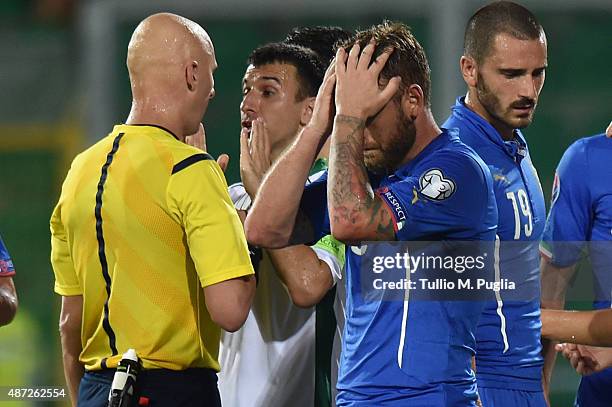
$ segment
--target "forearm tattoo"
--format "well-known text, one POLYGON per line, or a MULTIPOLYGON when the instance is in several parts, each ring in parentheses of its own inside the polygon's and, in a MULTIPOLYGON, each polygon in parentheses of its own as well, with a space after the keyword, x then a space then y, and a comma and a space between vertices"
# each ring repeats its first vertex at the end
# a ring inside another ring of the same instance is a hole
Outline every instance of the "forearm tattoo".
POLYGON ((335 171, 330 173, 332 185, 331 206, 334 221, 347 221, 352 224, 356 224, 365 218, 367 226, 374 227, 378 238, 388 238, 394 234, 393 223, 387 211, 381 208, 382 200, 376 198, 371 188, 364 163, 363 150, 363 133, 365 126, 365 121, 357 117, 338 115, 335 119, 337 135, 332 141, 330 162, 332 162, 335 171))

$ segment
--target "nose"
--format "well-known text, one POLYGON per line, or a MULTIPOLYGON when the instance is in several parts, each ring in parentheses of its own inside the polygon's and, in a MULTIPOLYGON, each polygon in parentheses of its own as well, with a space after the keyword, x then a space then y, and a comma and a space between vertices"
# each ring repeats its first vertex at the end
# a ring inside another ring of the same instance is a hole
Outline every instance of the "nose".
POLYGON ((527 98, 532 100, 536 100, 539 92, 539 88, 538 79, 533 77, 530 75, 525 75, 524 79, 521 83, 520 94, 519 96, 523 98, 527 98))
POLYGON ((250 91, 244 95, 242 101, 240 105, 240 111, 248 115, 252 115, 256 113, 257 107, 257 99, 254 91, 250 91))
POLYGON ((216 92, 214 86, 211 90, 211 91, 209 95, 209 99, 213 99, 216 94, 216 92))

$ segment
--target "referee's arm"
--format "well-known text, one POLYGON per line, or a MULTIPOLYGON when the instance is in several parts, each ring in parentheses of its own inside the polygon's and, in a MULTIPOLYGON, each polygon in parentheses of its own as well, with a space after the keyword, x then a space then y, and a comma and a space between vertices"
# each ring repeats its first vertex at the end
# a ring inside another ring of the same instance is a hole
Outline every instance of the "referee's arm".
POLYGON ((83 301, 82 295, 77 295, 73 296, 62 296, 62 303, 59 326, 61 341, 64 371, 68 387, 72 405, 77 406, 79 384, 84 372, 84 368, 79 360, 79 356, 82 350, 81 340, 80 336, 81 332, 83 301))

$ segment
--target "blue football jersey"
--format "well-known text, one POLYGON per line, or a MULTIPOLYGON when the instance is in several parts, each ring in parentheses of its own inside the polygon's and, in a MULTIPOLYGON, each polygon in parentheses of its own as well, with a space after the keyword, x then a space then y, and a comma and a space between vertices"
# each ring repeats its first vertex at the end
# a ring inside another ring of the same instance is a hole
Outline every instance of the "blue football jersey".
MULTIPOLYGON (((594 275, 594 308, 611 308, 612 282, 612 167, 609 162, 612 156, 612 140, 606 138, 604 134, 594 136, 581 139, 572 144, 564 154, 557 168, 553 186, 552 203, 541 247, 543 254, 549 258, 553 265, 560 267, 567 267, 576 264, 585 251, 588 253, 594 275)), ((603 372, 583 377, 577 395, 577 406, 607 406, 612 404, 612 369, 607 369, 603 372)))
POLYGON ((8 251, 0 236, 0 276, 11 276, 15 274, 15 270, 11 259, 8 251))
POLYGON ((541 373, 543 365, 540 338, 541 325, 540 316, 540 280, 538 244, 543 233, 546 217, 545 203, 537 173, 531 161, 526 141, 519 130, 515 130, 515 140, 505 142, 496 129, 482 117, 467 107, 462 96, 453 107, 451 115, 442 126, 446 128, 458 128, 461 140, 474 149, 490 169, 493 180, 498 213, 498 236, 501 241, 499 267, 499 277, 516 281, 517 287, 514 295, 505 297, 501 292, 496 301, 488 303, 480 320, 477 332, 476 372, 479 386, 484 387, 532 391, 541 391, 541 373))
MULTIPOLYGON (((475 378, 471 367, 471 359, 475 351, 475 329, 484 305, 483 301, 369 301, 365 299, 361 284, 364 270, 360 270, 363 256, 368 249, 366 244, 346 247, 346 281, 347 287, 346 316, 338 384, 337 405, 366 405, 389 406, 420 405, 467 406, 474 405, 477 396, 475 378)), ((377 179, 370 177, 372 185, 393 214, 396 228, 396 239, 403 241, 437 241, 442 240, 481 241, 494 241, 497 218, 491 175, 482 160, 451 131, 444 131, 412 160, 387 177, 377 179)), ((302 202, 302 209, 309 217, 318 233, 329 232, 329 219, 326 208, 325 188, 326 176, 307 187, 302 202)))

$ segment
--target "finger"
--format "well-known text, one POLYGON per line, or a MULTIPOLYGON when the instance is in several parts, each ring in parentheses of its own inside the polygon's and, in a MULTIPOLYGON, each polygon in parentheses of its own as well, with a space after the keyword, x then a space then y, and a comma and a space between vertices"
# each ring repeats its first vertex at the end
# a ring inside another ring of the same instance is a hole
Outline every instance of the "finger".
POLYGON ((335 73, 336 63, 336 57, 334 57, 326 69, 324 76, 324 80, 331 75, 335 73))
POLYGON ((370 67, 370 69, 374 75, 379 75, 391 55, 394 51, 394 49, 392 48, 387 48, 378 56, 374 62, 370 67))
POLYGON ((356 42, 352 47, 349 53, 347 63, 346 62, 347 69, 353 69, 357 67, 359 57, 361 49, 359 43, 356 42))
POLYGON ((339 47, 336 53, 335 61, 335 70, 336 74, 340 76, 343 75, 346 71, 346 63, 347 55, 346 51, 343 47, 339 47))
POLYGON ((230 157, 226 154, 222 154, 217 158, 217 162, 223 172, 225 173, 227 169, 229 162, 230 157))
POLYGON ((330 76, 326 77, 320 87, 317 98, 319 99, 322 98, 327 97, 331 98, 335 86, 336 80, 336 74, 332 73, 330 76))
POLYGON ((361 70, 368 70, 371 59, 376 47, 376 43, 374 39, 371 39, 369 43, 364 48, 360 55, 357 68, 361 70))
POLYGON ((250 161, 249 140, 249 129, 245 127, 246 128, 242 128, 240 135, 240 159, 241 167, 243 167, 243 164, 250 161))
POLYGON ((251 136, 250 139, 251 142, 250 145, 251 154, 254 159, 260 156, 262 145, 261 147, 262 131, 262 121, 259 117, 252 122, 251 136))
POLYGON ((558 352, 563 352, 564 348, 565 348, 565 344, 563 343, 559 343, 555 345, 555 350, 558 352))
POLYGON ((261 127, 262 151, 265 155, 264 156, 266 160, 266 163, 269 164, 270 162, 269 158, 271 149, 269 137, 268 138, 267 124, 263 121, 262 120, 261 127))
POLYGON ((383 106, 393 98, 397 93, 399 89, 401 81, 401 77, 393 77, 388 82, 384 88, 379 95, 379 106, 383 106))

